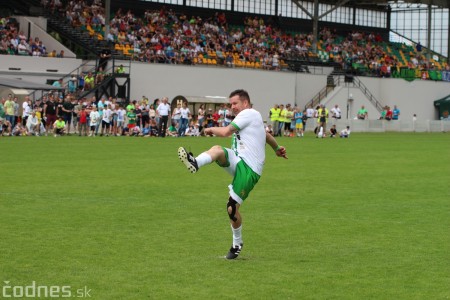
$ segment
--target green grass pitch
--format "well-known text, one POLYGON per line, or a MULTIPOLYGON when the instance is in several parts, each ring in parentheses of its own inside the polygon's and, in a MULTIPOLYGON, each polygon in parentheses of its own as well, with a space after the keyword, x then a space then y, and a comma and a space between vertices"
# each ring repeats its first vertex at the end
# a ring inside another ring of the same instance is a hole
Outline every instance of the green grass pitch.
POLYGON ((450 295, 450 197, 450 139, 448 134, 397 133, 375 134, 354 133, 349 139, 316 139, 311 134, 303 138, 278 138, 279 143, 287 147, 289 160, 278 159, 269 147, 263 176, 241 209, 245 246, 238 260, 228 262, 223 258, 231 244, 231 232, 226 211, 227 189, 231 177, 214 164, 204 167, 196 174, 190 174, 176 156, 178 147, 183 146, 197 154, 216 144, 228 146, 231 140, 216 138, 180 138, 153 139, 124 137, 82 138, 75 136, 55 138, 49 137, 0 138, 1 169, 0 209, 0 288, 28 286, 34 282, 38 286, 69 286, 73 297, 78 289, 87 288, 92 299, 448 299, 450 295))

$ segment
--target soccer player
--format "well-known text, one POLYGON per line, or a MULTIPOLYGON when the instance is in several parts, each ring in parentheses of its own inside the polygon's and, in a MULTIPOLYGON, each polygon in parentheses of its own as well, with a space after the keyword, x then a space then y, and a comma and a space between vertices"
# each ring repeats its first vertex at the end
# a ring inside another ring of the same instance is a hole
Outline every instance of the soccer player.
POLYGON ((181 147, 178 150, 178 156, 191 173, 196 173, 198 169, 215 161, 220 166, 233 176, 233 180, 229 187, 229 197, 227 205, 227 210, 230 220, 233 237, 233 242, 231 248, 226 256, 227 259, 235 259, 240 253, 243 247, 242 232, 242 219, 239 209, 261 176, 265 159, 265 143, 269 144, 273 149, 277 156, 287 158, 285 148, 278 145, 274 137, 265 131, 264 124, 260 113, 252 108, 249 95, 245 90, 236 90, 231 93, 229 97, 229 101, 231 105, 231 109, 236 117, 227 127, 211 127, 204 130, 204 134, 225 137, 232 136, 231 149, 223 147, 217 145, 195 157, 192 153, 188 153, 185 148, 181 147))

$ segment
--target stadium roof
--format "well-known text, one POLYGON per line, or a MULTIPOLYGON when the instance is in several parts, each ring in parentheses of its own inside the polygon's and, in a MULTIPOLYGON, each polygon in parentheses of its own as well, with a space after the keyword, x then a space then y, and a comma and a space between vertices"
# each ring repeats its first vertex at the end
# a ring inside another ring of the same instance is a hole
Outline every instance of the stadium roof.
POLYGON ((429 4, 445 8, 450 8, 450 1, 446 0, 393 0, 389 1, 385 0, 351 0, 347 1, 343 0, 338 1, 334 0, 320 0, 321 3, 336 4, 340 2, 346 2, 345 5, 353 5, 361 7, 362 6, 371 6, 386 7, 388 6, 395 7, 398 5, 411 5, 411 7, 415 7, 412 5, 417 5, 424 4, 428 5, 429 4))
POLYGON ((22 80, 0 77, 0 86, 14 88, 30 90, 64 90, 64 88, 60 88, 45 84, 40 84, 22 80))

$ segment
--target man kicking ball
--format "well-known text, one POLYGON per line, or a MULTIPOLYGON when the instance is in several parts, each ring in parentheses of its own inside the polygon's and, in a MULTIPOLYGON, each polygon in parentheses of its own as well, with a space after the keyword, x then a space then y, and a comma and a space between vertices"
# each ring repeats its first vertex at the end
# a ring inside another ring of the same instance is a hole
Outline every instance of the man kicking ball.
POLYGON ((217 145, 195 157, 192 153, 188 153, 185 148, 181 147, 178 150, 178 156, 191 173, 195 173, 202 167, 215 161, 220 166, 230 173, 233 177, 232 183, 228 186, 229 190, 229 197, 227 205, 227 210, 230 220, 233 236, 233 242, 230 250, 226 256, 227 259, 233 259, 237 258, 243 248, 242 231, 242 218, 239 212, 239 208, 247 197, 258 181, 262 173, 265 157, 265 143, 269 144, 273 149, 278 157, 287 158, 285 148, 278 145, 274 137, 265 131, 264 124, 260 113, 252 108, 249 95, 245 90, 236 90, 231 93, 229 97, 229 101, 231 105, 231 109, 236 117, 231 124, 226 127, 213 127, 205 129, 205 134, 223 137, 232 136, 232 142, 231 149, 223 147, 217 145))

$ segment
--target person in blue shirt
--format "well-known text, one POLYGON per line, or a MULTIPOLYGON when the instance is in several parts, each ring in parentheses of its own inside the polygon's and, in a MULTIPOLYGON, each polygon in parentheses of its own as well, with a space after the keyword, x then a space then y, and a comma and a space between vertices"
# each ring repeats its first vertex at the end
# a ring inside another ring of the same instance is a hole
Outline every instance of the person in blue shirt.
POLYGON ((397 120, 399 119, 400 111, 397 107, 398 106, 394 105, 394 108, 392 112, 393 116, 392 117, 393 120, 397 120))
POLYGON ((303 137, 303 113, 300 108, 296 107, 294 115, 295 124, 295 128, 297 137, 303 137))

